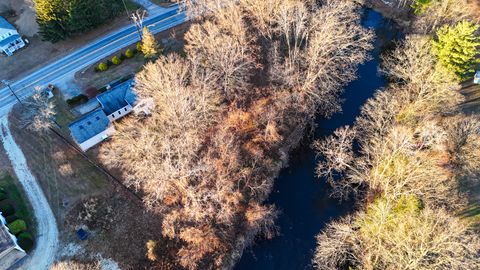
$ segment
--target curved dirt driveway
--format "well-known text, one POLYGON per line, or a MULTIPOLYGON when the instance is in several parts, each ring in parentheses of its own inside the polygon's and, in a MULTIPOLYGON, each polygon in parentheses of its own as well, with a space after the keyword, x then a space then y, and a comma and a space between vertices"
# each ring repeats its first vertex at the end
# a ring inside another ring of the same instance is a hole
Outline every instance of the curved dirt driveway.
POLYGON ((25 259, 18 269, 25 270, 47 270, 53 264, 58 247, 58 230, 55 218, 46 198, 41 188, 35 178, 30 171, 27 165, 25 157, 12 136, 8 126, 8 118, 5 116, 0 119, 0 128, 1 126, 0 138, 3 143, 3 146, 11 162, 12 166, 19 181, 23 187, 26 194, 33 208, 35 218, 37 222, 37 232, 36 247, 25 259))

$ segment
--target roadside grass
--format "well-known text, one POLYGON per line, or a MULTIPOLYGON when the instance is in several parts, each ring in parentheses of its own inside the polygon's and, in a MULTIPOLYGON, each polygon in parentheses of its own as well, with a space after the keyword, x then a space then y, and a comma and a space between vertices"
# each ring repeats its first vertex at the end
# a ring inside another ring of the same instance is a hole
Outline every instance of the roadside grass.
MULTIPOLYGON (((66 213, 71 209, 75 203, 89 196, 100 195, 112 190, 112 185, 107 176, 100 171, 86 160, 77 152, 67 145, 64 141, 51 131, 41 134, 30 129, 22 124, 19 117, 21 111, 21 107, 16 105, 10 115, 10 126, 12 134, 25 155, 29 167, 41 186, 57 219, 59 224, 62 224, 66 213)), ((61 128, 60 133, 69 139, 68 123, 75 118, 69 111, 67 105, 63 102, 60 94, 56 93, 55 99, 57 114, 57 121, 61 128)))
POLYGON ((27 200, 25 194, 24 196, 23 190, 19 185, 18 181, 8 174, 3 174, 5 175, 0 176, 0 189, 3 189, 5 192, 7 197, 4 201, 11 203, 15 209, 15 216, 25 221, 27 225, 28 230, 27 231, 32 233, 32 235, 36 236, 36 225, 33 214, 32 216, 33 211, 27 200))
POLYGON ((127 10, 131 12, 136 10, 140 8, 141 6, 138 4, 130 0, 126 0, 125 3, 125 7, 126 5, 127 10))
POLYGON ((53 92, 54 96, 53 98, 53 102, 55 106, 56 114, 55 119, 56 123, 60 126, 62 134, 65 136, 69 137, 69 133, 68 126, 71 122, 75 120, 76 116, 70 112, 68 104, 64 101, 64 97, 60 90, 56 88, 54 88, 53 92))
MULTIPOLYGON (((95 68, 102 62, 106 63, 107 60, 111 60, 114 56, 118 56, 123 53, 128 49, 134 50, 137 46, 134 44, 120 50, 96 63, 85 70, 77 72, 75 75, 75 82, 79 85, 81 89, 86 89, 93 86, 98 89, 113 81, 123 77, 129 75, 139 72, 142 68, 146 61, 145 60, 143 54, 137 52, 133 58, 123 60, 122 64, 110 66, 108 70, 101 72, 95 72, 95 68)), ((178 47, 173 50, 180 54, 183 49, 185 32, 189 29, 190 23, 187 22, 162 32, 155 35, 156 40, 160 45, 163 39, 171 39, 178 43, 178 47)), ((172 50, 168 50, 163 52, 168 54, 172 50)))
MULTIPOLYGON (((81 86, 84 89, 90 86, 96 87, 98 89, 115 80, 124 76, 135 73, 141 69, 145 62, 144 56, 140 53, 136 53, 132 58, 123 60, 122 64, 110 66, 108 70, 101 72, 95 72, 94 70, 95 66, 90 68, 82 74, 83 73, 77 73, 76 78, 77 81, 81 86)), ((114 55, 111 57, 107 58, 102 61, 105 62, 113 57, 114 55)), ((125 49, 120 52, 123 52, 127 49, 125 49)), ((120 53, 114 54, 118 55, 120 53)))
POLYGON ((162 7, 168 7, 175 3, 175 1, 165 0, 150 0, 154 3, 162 7))

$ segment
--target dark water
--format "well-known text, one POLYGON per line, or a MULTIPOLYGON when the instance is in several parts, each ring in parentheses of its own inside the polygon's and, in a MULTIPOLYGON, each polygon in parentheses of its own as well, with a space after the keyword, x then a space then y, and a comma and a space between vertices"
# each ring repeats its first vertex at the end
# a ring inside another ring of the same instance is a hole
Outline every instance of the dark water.
MULTIPOLYGON (((329 189, 323 180, 315 177, 314 172, 316 164, 314 151, 309 147, 310 140, 294 153, 289 167, 283 170, 276 182, 268 203, 274 203, 282 212, 277 222, 281 235, 269 241, 260 241, 251 248, 246 250, 242 258, 235 268, 238 270, 267 269, 278 270, 312 269, 311 261, 316 244, 315 235, 319 233, 330 220, 338 218, 352 210, 352 202, 344 202, 340 204, 337 200, 329 198, 329 189)), ((359 78, 347 86, 344 96, 343 113, 338 114, 327 120, 320 118, 316 121, 318 125, 314 137, 321 138, 332 133, 336 128, 346 125, 352 125, 361 108, 365 101, 372 96, 375 90, 384 86, 387 82, 377 72, 380 60, 380 53, 398 34, 389 20, 385 19, 377 12, 365 9, 362 24, 366 27, 375 29, 377 37, 375 44, 375 49, 371 52, 372 60, 359 67, 359 78)))

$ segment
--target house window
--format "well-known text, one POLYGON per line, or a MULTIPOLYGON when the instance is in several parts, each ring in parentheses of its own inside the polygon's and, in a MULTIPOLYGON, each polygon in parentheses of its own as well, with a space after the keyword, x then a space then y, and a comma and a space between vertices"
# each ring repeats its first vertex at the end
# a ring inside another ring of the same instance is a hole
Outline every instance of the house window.
POLYGON ((127 108, 124 108, 124 111, 127 111, 127 108))
POLYGON ((118 114, 121 115, 121 111, 118 111, 118 114))

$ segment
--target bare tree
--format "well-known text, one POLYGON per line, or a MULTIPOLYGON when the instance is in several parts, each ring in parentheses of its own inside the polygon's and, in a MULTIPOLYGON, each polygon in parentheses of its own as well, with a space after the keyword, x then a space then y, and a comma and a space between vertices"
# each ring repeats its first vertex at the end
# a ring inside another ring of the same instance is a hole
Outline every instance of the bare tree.
POLYGON ((53 265, 50 269, 51 270, 101 270, 100 264, 99 263, 91 264, 84 264, 72 261, 61 261, 63 262, 58 262, 53 265))
POLYGON ((417 33, 424 34, 432 34, 443 25, 448 24, 453 25, 464 20, 476 19, 473 6, 475 4, 471 4, 466 0, 436 0, 438 1, 433 1, 426 11, 416 17, 413 23, 413 28, 417 33))
POLYGON ((274 59, 270 73, 276 82, 283 84, 305 94, 315 106, 322 106, 322 114, 328 115, 339 109, 338 97, 344 84, 354 79, 357 65, 367 59, 367 51, 372 48, 371 42, 373 37, 372 32, 361 27, 359 23, 360 17, 357 11, 358 6, 351 1, 326 0, 322 2, 318 9, 314 9, 314 13, 308 16, 307 7, 301 2, 296 2, 296 4, 283 6, 276 20, 276 24, 284 42, 287 54, 283 56, 278 53, 280 44, 274 47, 278 52, 272 54, 281 59, 274 59))
POLYGON ((103 145, 100 158, 108 165, 122 168, 129 184, 147 191, 146 204, 151 205, 163 199, 165 194, 170 190, 178 188, 178 183, 181 179, 191 177, 203 169, 194 163, 198 150, 202 144, 202 133, 218 118, 217 113, 220 109, 219 100, 215 93, 206 87, 204 77, 194 74, 195 70, 189 63, 176 56, 170 56, 166 58, 162 58, 156 62, 147 64, 142 72, 137 75, 135 90, 140 98, 152 98, 155 103, 155 107, 149 117, 131 117, 116 126, 117 132, 113 137, 111 143, 103 145))
POLYGON ((22 108, 22 121, 27 125, 33 130, 42 133, 46 131, 53 126, 55 119, 56 113, 55 106, 52 100, 50 100, 47 93, 42 88, 38 86, 34 88, 34 92, 32 96, 28 99, 24 101, 24 105, 22 108))
POLYGON ((191 61, 196 63, 203 68, 213 77, 209 78, 215 82, 213 85, 222 92, 228 100, 233 100, 236 98, 244 98, 249 96, 245 91, 251 90, 250 78, 255 65, 254 53, 255 49, 251 41, 251 37, 247 36, 247 28, 243 21, 241 11, 237 5, 232 4, 217 11, 216 12, 214 18, 201 24, 196 24, 192 26, 185 36, 186 42, 186 51, 191 61))
POLYGON ((378 200, 366 211, 328 225, 324 232, 317 236, 318 247, 315 253, 314 262, 317 269, 336 269, 349 267, 365 269, 462 269, 477 269, 480 265, 478 254, 480 250, 480 239, 467 221, 451 215, 442 209, 419 209, 417 205, 412 205, 407 202, 402 203, 383 200, 378 200))

